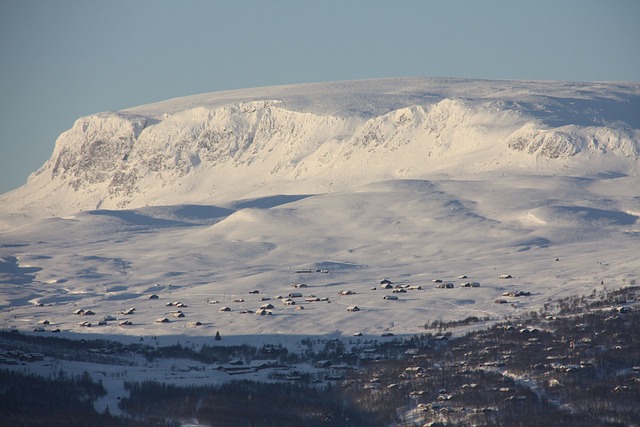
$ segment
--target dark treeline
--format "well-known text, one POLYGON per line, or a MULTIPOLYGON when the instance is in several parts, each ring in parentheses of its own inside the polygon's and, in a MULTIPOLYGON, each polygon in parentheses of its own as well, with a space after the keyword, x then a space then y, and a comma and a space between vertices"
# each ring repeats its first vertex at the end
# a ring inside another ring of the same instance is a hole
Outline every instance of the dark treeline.
POLYGON ((147 424, 136 424, 127 420, 112 417, 108 414, 97 414, 93 406, 93 401, 106 393, 102 385, 92 381, 90 375, 86 373, 76 377, 69 377, 61 371, 56 377, 46 378, 18 373, 0 369, 0 426, 58 426, 62 427, 69 426, 94 425, 103 426, 138 425, 142 426, 147 424))
POLYGON ((341 393, 336 393, 332 386, 313 387, 291 383, 272 383, 249 381, 234 381, 218 386, 181 387, 153 382, 135 383, 127 383, 126 387, 130 393, 130 397, 123 399, 120 407, 136 417, 157 418, 170 416, 175 418, 188 419, 196 418, 200 423, 213 426, 367 426, 383 425, 375 412, 360 410, 344 399, 341 393))

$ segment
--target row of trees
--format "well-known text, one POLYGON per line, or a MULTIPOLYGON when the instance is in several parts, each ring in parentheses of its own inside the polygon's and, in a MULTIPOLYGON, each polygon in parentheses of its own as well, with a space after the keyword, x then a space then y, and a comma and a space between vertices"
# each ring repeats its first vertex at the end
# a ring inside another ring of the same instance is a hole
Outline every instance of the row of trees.
POLYGON ((148 419, 156 419, 166 417, 185 419, 196 419, 201 423, 212 426, 343 426, 369 426, 382 425, 371 412, 360 411, 331 386, 313 387, 287 382, 271 383, 248 381, 234 381, 217 386, 181 387, 153 382, 133 383, 125 384, 130 396, 122 400, 121 407, 133 416, 148 419))
POLYGON ((75 377, 69 377, 62 372, 56 376, 46 378, 19 373, 6 370, 0 370, 0 383, 1 387, 0 398, 0 426, 16 426, 23 425, 40 426, 51 425, 54 419, 57 426, 81 425, 82 420, 91 420, 98 416, 93 407, 93 400, 107 393, 101 384, 94 383, 88 373, 75 377))

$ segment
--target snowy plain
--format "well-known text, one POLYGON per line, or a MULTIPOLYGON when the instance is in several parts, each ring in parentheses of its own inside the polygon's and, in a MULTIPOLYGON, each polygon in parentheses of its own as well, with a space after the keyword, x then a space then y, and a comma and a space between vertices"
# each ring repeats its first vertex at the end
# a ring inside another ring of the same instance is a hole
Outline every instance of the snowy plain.
POLYGON ((635 280, 640 269, 640 85, 636 83, 576 83, 407 78, 260 88, 200 95, 81 118, 57 140, 51 159, 22 187, 0 197, 0 328, 29 332, 49 321, 44 330, 60 329, 60 336, 75 338, 98 336, 127 342, 212 344, 216 330, 224 336, 219 345, 277 343, 294 348, 303 337, 347 338, 358 332, 377 340, 385 331, 400 336, 424 333, 426 323, 476 317, 495 320, 540 309, 550 299, 624 286, 635 280), (414 287, 401 294, 380 288, 384 279, 414 287), (501 304, 494 302, 513 289, 532 293, 501 304), (171 302, 182 302, 184 317, 173 317, 171 302), (271 315, 252 314, 266 303, 274 304, 271 315), (294 291, 303 294, 288 306, 282 301, 294 291), (436 279, 455 284, 452 289, 437 289, 436 279), (108 315, 118 319, 98 326, 98 320, 108 315), (74 314, 77 309, 94 311, 93 317, 74 314), (478 282, 480 287, 463 287, 464 282, 478 282))

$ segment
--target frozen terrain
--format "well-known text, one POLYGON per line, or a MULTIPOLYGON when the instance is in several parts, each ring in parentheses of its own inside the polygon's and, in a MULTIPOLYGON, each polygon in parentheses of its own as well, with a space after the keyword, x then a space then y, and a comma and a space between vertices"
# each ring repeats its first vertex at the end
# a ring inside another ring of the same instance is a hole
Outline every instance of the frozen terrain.
POLYGON ((640 177, 640 85, 636 83, 585 83, 498 81, 411 78, 287 86, 205 94, 81 118, 56 141, 51 158, 21 188, 0 196, 0 328, 60 330, 62 335, 103 334, 119 340, 157 335, 163 343, 186 337, 210 339, 218 330, 228 342, 294 341, 305 335, 340 336, 421 333, 426 322, 478 316, 500 319, 518 312, 537 310, 550 298, 590 292, 602 286, 619 287, 635 279, 640 267, 640 177), (383 279, 419 288, 397 293, 379 288, 383 279), (501 296, 512 289, 532 293, 518 298, 501 296), (435 278, 455 284, 452 289, 436 289, 435 278), (273 304, 270 315, 251 314, 267 303, 273 304), (290 306, 283 301, 292 291, 301 293, 290 306), (77 309, 92 310, 93 317, 74 314, 77 309), (480 287, 462 287, 464 282, 478 282, 480 287), (104 315, 117 319, 97 325, 104 315), (495 304, 497 298, 507 298, 508 304, 495 304), (166 306, 181 301, 186 307, 166 306))

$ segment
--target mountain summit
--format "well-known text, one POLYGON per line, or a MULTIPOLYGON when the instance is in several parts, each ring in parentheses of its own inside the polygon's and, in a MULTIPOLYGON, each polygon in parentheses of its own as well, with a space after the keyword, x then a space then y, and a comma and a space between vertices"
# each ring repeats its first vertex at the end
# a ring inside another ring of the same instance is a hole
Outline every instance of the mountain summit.
POLYGON ((640 168, 640 86, 636 83, 583 83, 404 78, 282 86, 221 92, 180 98, 115 112, 100 113, 81 118, 57 139, 51 158, 30 177, 26 185, 2 196, 5 205, 42 208, 55 214, 79 210, 132 208, 150 205, 203 202, 290 192, 299 194, 335 191, 382 180, 400 178, 422 178, 432 175, 459 177, 486 172, 582 175, 598 173, 637 174, 640 168))

